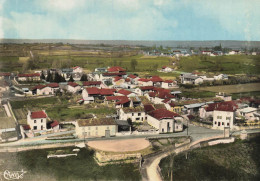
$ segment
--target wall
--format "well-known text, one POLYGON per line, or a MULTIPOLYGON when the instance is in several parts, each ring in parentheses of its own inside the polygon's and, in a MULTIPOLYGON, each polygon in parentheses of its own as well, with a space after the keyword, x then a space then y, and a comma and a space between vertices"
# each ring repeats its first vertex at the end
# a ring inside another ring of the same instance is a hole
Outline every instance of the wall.
POLYGON ((110 136, 115 136, 117 131, 117 125, 109 125, 93 126, 79 127, 77 123, 76 125, 76 129, 75 127, 76 134, 77 134, 79 138, 84 138, 84 132, 85 134, 86 139, 88 137, 100 137, 105 136, 105 134, 106 130, 110 130, 110 136))
POLYGON ((222 129, 224 129, 224 127, 230 127, 232 130, 233 126, 234 116, 234 112, 219 111, 215 110, 213 112, 213 128, 222 129), (231 119, 229 120, 226 119, 227 117, 231 117, 231 119), (221 116, 221 119, 218 119, 218 116, 221 116), (220 126, 217 124, 220 123, 220 126), (223 125, 221 124, 224 123, 223 125))

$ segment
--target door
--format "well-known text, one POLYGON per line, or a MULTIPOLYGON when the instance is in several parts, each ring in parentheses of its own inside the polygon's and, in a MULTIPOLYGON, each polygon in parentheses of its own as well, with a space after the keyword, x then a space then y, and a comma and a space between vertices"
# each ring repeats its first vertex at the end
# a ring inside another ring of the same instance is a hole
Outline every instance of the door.
POLYGON ((110 130, 105 130, 105 137, 108 138, 110 137, 110 130))

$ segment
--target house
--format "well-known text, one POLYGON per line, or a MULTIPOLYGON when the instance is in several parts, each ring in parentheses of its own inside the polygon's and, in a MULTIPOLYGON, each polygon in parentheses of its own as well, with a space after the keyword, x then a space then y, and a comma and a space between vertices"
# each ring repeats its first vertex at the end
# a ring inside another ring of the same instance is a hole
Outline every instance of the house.
POLYGON ((159 130, 159 133, 177 132, 183 130, 183 123, 181 122, 182 118, 176 113, 169 111, 165 109, 158 109, 156 110, 155 110, 148 112, 147 121, 149 124, 159 130))
POLYGON ((153 76, 149 79, 153 82, 153 86, 157 87, 161 87, 162 85, 163 79, 158 76, 153 76))
POLYGON ((30 74, 18 74, 17 77, 18 82, 19 81, 24 81, 22 82, 27 81, 40 81, 41 79, 40 78, 40 74, 38 73, 32 73, 30 74))
POLYGON ((81 119, 76 121, 75 128, 76 133, 79 138, 100 137, 106 137, 115 136, 118 130, 117 125, 114 119, 112 118, 91 118, 89 119, 81 119))
POLYGON ((131 105, 131 100, 127 98, 129 97, 125 96, 106 96, 104 102, 106 103, 104 104, 114 103, 116 108, 131 107, 133 107, 132 103, 131 105))
POLYGON ((241 54, 241 51, 239 50, 233 50, 229 52, 228 55, 236 55, 241 54))
POLYGON ((213 128, 218 129, 224 129, 226 127, 230 127, 228 128, 232 129, 234 125, 235 113, 237 106, 234 102, 230 101, 231 102, 223 102, 226 104, 220 104, 214 109, 213 114, 213 128))
POLYGON ((83 69, 81 67, 77 66, 76 67, 72 67, 72 72, 75 73, 82 74, 83 73, 83 69))
POLYGON ((68 92, 74 93, 78 92, 81 88, 82 87, 78 84, 74 82, 68 82, 67 84, 67 88, 66 88, 68 92))
POLYGON ((184 73, 186 74, 182 74, 180 75, 181 83, 182 84, 191 84, 198 85, 202 83, 203 83, 203 79, 200 77, 196 75, 189 73, 184 73))
POLYGON ((214 76, 214 80, 228 80, 228 75, 224 74, 221 74, 214 76))
POLYGON ((95 68, 95 70, 93 71, 97 72, 101 72, 102 73, 107 72, 107 68, 95 68))
POLYGON ((128 76, 129 80, 130 78, 131 83, 137 85, 138 83, 138 81, 139 77, 135 75, 131 74, 129 75, 128 76))
POLYGON ((128 121, 126 120, 131 119, 133 123, 134 122, 144 122, 142 121, 147 120, 147 117, 143 107, 130 107, 132 108, 128 107, 130 108, 122 108, 119 110, 118 111, 119 120, 123 120, 128 121))
POLYGON ((126 69, 121 68, 123 67, 117 66, 112 66, 114 67, 109 67, 107 70, 107 72, 112 73, 121 73, 126 72, 126 69))
POLYGON ((143 78, 141 78, 137 80, 137 85, 140 86, 153 86, 153 82, 149 79, 143 78))
POLYGON ((54 94, 54 89, 46 85, 38 85, 36 86, 31 89, 32 95, 50 95, 54 94))
POLYGON ((212 53, 212 51, 201 51, 201 54, 204 55, 211 55, 212 53))
POLYGON ((237 110, 237 113, 242 116, 248 121, 253 121, 258 119, 259 121, 259 117, 257 117, 256 118, 255 113, 257 113, 258 109, 256 108, 251 107, 247 107, 245 108, 244 108, 237 110))
POLYGON ((5 72, 7 73, 0 72, 0 79, 10 79, 11 73, 5 72))
POLYGON ((218 97, 225 101, 231 101, 232 100, 232 96, 227 94, 223 92, 220 92, 216 94, 216 97, 218 97))
POLYGON ((161 70, 163 72, 172 72, 174 70, 172 68, 165 66, 163 66, 161 70))
POLYGON ((177 83, 176 81, 170 80, 166 80, 161 83, 161 87, 167 89, 174 88, 178 88, 177 83))
POLYGON ((174 96, 170 94, 170 90, 161 88, 154 88, 154 92, 150 92, 147 94, 145 94, 146 97, 155 104, 167 103, 167 102, 171 101, 175 101, 175 96, 174 96))
POLYGON ((128 90, 122 89, 118 90, 115 94, 115 95, 122 96, 132 97, 136 96, 136 94, 128 90))
MULTIPOLYGON (((86 100, 90 97, 93 97, 95 101, 100 100, 98 101, 103 101, 106 95, 107 96, 113 96, 115 91, 117 90, 113 89, 102 89, 101 87, 101 89, 94 87, 90 87, 85 89, 82 91, 82 96, 84 100, 86 100)), ((86 104, 89 102, 87 101, 88 102, 83 102, 86 104)))
POLYGON ((47 123, 47 127, 55 131, 59 130, 60 129, 60 125, 58 121, 56 120, 52 121, 47 123))
POLYGON ((42 130, 46 130, 47 128, 47 115, 45 111, 44 110, 42 111, 38 111, 34 112, 28 111, 27 118, 27 123, 30 127, 33 130, 37 131, 42 130))

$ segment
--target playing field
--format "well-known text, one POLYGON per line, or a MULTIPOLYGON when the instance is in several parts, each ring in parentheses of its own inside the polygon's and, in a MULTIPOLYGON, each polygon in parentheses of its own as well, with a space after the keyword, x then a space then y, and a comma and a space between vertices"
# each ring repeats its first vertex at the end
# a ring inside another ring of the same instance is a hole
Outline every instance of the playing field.
POLYGON ((96 141, 90 141, 86 144, 89 144, 87 145, 95 149, 104 151, 119 152, 136 151, 144 149, 150 146, 150 145, 149 141, 148 141, 143 138, 137 138, 139 139, 115 140, 96 141))
POLYGON ((201 87, 200 90, 202 90, 214 92, 219 92, 232 93, 249 92, 260 91, 260 83, 250 83, 246 84, 242 84, 232 85, 216 86, 206 87, 201 87))

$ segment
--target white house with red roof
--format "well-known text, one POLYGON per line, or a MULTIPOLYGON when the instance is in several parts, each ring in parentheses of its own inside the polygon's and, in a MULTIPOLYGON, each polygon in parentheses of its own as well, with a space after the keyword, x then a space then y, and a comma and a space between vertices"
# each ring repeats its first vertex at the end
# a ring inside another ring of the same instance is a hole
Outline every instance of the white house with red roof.
POLYGON ((163 72, 172 72, 174 70, 172 68, 165 66, 163 66, 161 70, 163 72))
POLYGON ((100 89, 96 87, 91 87, 84 89, 82 92, 82 96, 84 100, 84 103, 87 104, 90 102, 86 101, 87 100, 91 98, 92 99, 96 100, 100 100, 100 101, 104 100, 105 96, 114 96, 114 94, 116 91, 116 89, 102 89, 102 88, 100 89))
POLYGON ((78 84, 74 82, 68 82, 67 85, 67 91, 73 93, 74 93, 78 92, 81 88, 82 87, 78 84))
POLYGON ((38 111, 34 112, 28 111, 27 118, 27 123, 30 127, 31 129, 36 131, 45 130, 47 129, 47 115, 45 111, 43 109, 42 111, 38 111))
POLYGON ((107 72, 113 73, 111 72, 115 73, 126 72, 126 69, 123 68, 119 66, 115 66, 111 67, 108 67, 107 72))
POLYGON ((115 94, 117 96, 123 96, 132 97, 136 96, 136 94, 128 90, 122 89, 118 90, 115 94))
POLYGON ((161 83, 161 87, 166 89, 175 88, 179 88, 176 81, 170 80, 165 80, 161 83))
POLYGON ((161 133, 176 132, 183 131, 183 125, 182 120, 183 120, 181 116, 176 113, 169 111, 165 109, 158 109, 156 110, 155 110, 148 112, 147 121, 149 124, 159 130, 159 133, 161 133))
POLYGON ((89 87, 96 87, 101 88, 99 87, 105 88, 105 85, 100 81, 85 81, 84 80, 83 85, 84 88, 89 87))
POLYGON ((139 86, 153 86, 153 82, 149 79, 143 78, 141 78, 137 80, 138 87, 139 86))
POLYGON ((234 101, 230 101, 226 102, 218 103, 213 112, 213 128, 216 129, 223 129, 226 127, 232 129, 234 125, 235 115, 236 109, 237 111, 237 106, 234 101))
POLYGON ((104 102, 106 103, 104 104, 114 103, 116 108, 131 107, 133 107, 133 103, 132 102, 127 96, 106 96, 104 102))
POLYGON ((83 69, 81 67, 77 66, 73 67, 72 66, 73 73, 79 73, 79 74, 83 73, 83 69))
POLYGON ((131 83, 137 85, 138 83, 138 81, 139 77, 135 75, 131 74, 129 75, 128 76, 129 80, 130 78, 131 83))
POLYGON ((40 81, 41 80, 40 77, 40 73, 31 73, 29 74, 18 74, 17 76, 17 80, 20 81, 40 81))

